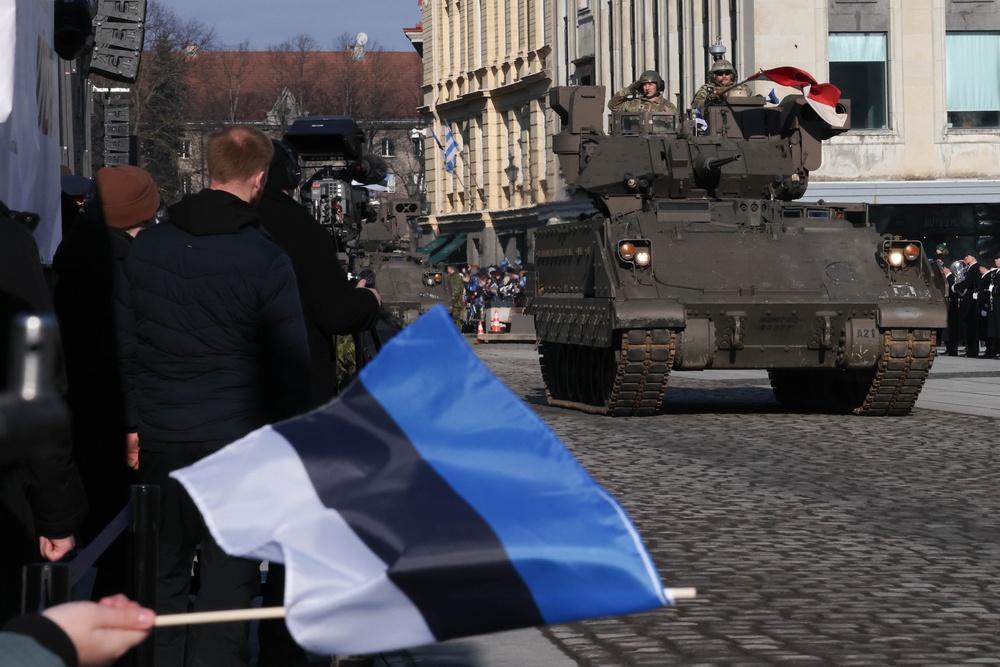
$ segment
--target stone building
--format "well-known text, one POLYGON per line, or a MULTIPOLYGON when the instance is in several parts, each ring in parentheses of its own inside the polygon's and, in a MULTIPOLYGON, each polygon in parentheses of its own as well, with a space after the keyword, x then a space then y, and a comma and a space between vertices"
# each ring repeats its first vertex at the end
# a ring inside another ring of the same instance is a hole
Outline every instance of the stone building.
MULTIPOLYGON (((422 144, 413 142, 413 133, 421 126, 418 112, 421 60, 416 52, 369 51, 359 59, 354 52, 306 51, 203 51, 188 54, 188 95, 186 101, 187 130, 179 157, 185 191, 196 191, 207 185, 203 152, 208 135, 223 124, 240 123, 256 125, 273 137, 280 138, 291 123, 300 116, 327 115, 348 115, 354 117, 365 134, 367 152, 384 158, 389 166, 394 196, 420 199, 422 194, 422 144)), ((308 167, 303 169, 303 178, 310 176, 308 167)))

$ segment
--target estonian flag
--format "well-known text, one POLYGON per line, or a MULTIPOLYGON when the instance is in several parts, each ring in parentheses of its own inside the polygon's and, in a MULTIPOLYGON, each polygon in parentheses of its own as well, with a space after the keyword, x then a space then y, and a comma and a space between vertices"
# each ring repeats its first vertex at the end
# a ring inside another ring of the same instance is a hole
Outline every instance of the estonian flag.
POLYGON ((670 603, 640 537, 622 507, 586 473, 546 424, 479 361, 440 305, 393 338, 338 399, 303 416, 259 430, 194 465, 174 473, 195 500, 215 538, 229 554, 285 562, 287 623, 298 644, 320 654, 366 654, 443 641, 450 638, 646 610, 670 603))

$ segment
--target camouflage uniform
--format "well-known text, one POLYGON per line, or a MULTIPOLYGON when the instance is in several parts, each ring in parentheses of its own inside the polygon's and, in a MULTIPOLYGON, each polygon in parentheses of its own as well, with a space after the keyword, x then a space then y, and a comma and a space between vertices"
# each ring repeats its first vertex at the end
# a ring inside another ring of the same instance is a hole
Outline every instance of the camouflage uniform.
POLYGON ((451 295, 451 311, 452 317, 457 327, 461 330, 463 325, 465 313, 465 283, 461 273, 456 271, 449 274, 448 279, 448 283, 451 295))
MULTIPOLYGON (((715 78, 715 72, 728 71, 733 73, 732 81, 736 81, 736 73, 731 63, 728 60, 722 59, 715 62, 710 70, 709 81, 702 85, 696 93, 690 105, 693 109, 703 112, 708 103, 708 97, 716 91, 720 87, 715 78)), ((753 95, 751 89, 746 84, 738 84, 726 90, 721 97, 725 98, 731 95, 736 96, 749 96, 753 95)))
POLYGON ((655 71, 650 70, 643 73, 636 82, 615 94, 608 103, 608 108, 613 112, 640 112, 645 111, 678 113, 677 108, 662 95, 663 81, 655 71), (657 82, 659 94, 652 99, 644 97, 642 87, 645 82, 657 82))

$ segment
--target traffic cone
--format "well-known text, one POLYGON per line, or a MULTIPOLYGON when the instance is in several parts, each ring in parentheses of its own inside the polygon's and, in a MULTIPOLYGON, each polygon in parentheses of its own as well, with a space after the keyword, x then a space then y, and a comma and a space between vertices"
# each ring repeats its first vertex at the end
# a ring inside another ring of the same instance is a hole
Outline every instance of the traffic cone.
POLYGON ((478 324, 478 327, 476 340, 476 344, 480 343, 485 342, 484 338, 485 334, 483 324, 484 323, 480 320, 478 324))
POLYGON ((502 333, 503 329, 501 324, 499 318, 498 310, 494 308, 491 326, 491 333, 502 333))

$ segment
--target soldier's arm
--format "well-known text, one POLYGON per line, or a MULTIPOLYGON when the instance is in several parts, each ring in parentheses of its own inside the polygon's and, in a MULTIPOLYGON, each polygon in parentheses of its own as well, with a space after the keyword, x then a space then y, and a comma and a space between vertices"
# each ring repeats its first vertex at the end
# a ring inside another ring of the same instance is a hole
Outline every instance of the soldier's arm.
POLYGON ((634 84, 625 88, 624 88, 618 92, 609 100, 608 107, 610 111, 615 112, 621 111, 628 97, 634 94, 634 84))

